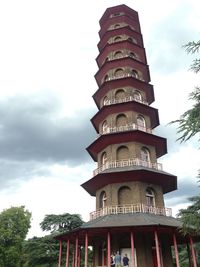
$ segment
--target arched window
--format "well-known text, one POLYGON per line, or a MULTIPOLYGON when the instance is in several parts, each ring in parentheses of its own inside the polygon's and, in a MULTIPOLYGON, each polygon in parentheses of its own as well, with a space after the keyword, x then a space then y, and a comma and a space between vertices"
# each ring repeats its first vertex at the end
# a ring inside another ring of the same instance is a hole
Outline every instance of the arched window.
POLYGON ((108 75, 105 75, 104 80, 104 81, 108 81, 109 79, 108 75))
POLYGON ((124 99, 125 97, 125 91, 122 89, 118 89, 115 94, 115 99, 120 100, 124 99))
POLYGON ((154 192, 151 188, 147 188, 146 191, 146 202, 147 206, 152 207, 156 206, 155 205, 155 196, 154 192))
POLYGON ((104 121, 102 125, 102 131, 104 134, 108 132, 108 125, 107 121, 104 121))
POLYGON ((147 163, 150 162, 150 154, 148 149, 144 147, 141 149, 141 159, 144 163, 147 162, 147 163))
POLYGON ((129 157, 129 151, 128 147, 124 146, 120 146, 117 150, 117 156, 116 154, 117 160, 125 160, 129 159, 130 155, 129 157))
POLYGON ((114 74, 115 77, 120 78, 118 77, 123 77, 124 75, 124 70, 120 68, 121 69, 117 69, 114 74))
POLYGON ((107 105, 108 103, 108 97, 106 95, 103 100, 103 105, 107 105))
POLYGON ((143 116, 139 115, 137 118, 137 123, 138 129, 142 131, 146 131, 146 124, 145 120, 143 116))
POLYGON ((129 56, 133 58, 137 58, 137 55, 135 53, 131 52, 129 52, 129 56))
POLYGON ((137 71, 132 69, 131 72, 131 76, 132 76, 138 79, 139 77, 139 75, 137 71))
POLYGON ((123 57, 123 55, 122 51, 117 51, 114 53, 114 57, 115 59, 123 57))
POLYGON ((106 192, 104 191, 102 191, 100 195, 100 200, 99 198, 100 202, 99 200, 100 208, 104 208, 107 204, 106 201, 107 203, 107 199, 106 192))
POLYGON ((132 199, 131 198, 131 190, 128 186, 124 186, 120 188, 118 192, 118 203, 119 205, 123 205, 130 204, 132 199))
POLYGON ((119 114, 116 119, 116 126, 118 127, 125 126, 129 123, 128 122, 127 118, 125 114, 119 114))
POLYGON ((128 36, 127 40, 133 43, 137 44, 137 40, 133 38, 129 37, 128 36))
POLYGON ((120 24, 115 24, 114 27, 114 29, 119 28, 120 28, 120 24))
POLYGON ((135 90, 133 94, 134 100, 135 100, 139 102, 142 102, 142 96, 140 92, 136 91, 135 90))
POLYGON ((120 36, 116 36, 114 39, 114 42, 118 42, 122 40, 120 36))
POLYGON ((106 57, 104 61, 104 63, 108 61, 109 61, 109 57, 106 57))
POLYGON ((108 153, 104 152, 101 157, 101 165, 105 165, 107 162, 107 154, 108 153))

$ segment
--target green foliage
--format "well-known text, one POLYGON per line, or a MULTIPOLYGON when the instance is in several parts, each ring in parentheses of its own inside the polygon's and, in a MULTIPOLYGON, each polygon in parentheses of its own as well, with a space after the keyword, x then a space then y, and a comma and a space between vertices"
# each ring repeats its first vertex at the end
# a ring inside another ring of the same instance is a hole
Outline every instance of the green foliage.
MULTIPOLYGON (((199 235, 200 233, 200 196, 194 196, 187 199, 192 203, 185 209, 183 209, 179 210, 178 216, 182 222, 183 223, 182 232, 185 234, 189 233, 192 234, 199 235)), ((200 172, 199 170, 198 179, 200 179, 200 172)))
POLYGON ((199 235, 200 233, 200 196, 195 196, 188 199, 193 203, 185 209, 183 209, 179 210, 178 216, 181 220, 183 223, 183 228, 182 230, 186 235, 187 233, 199 235))
POLYGON ((58 241, 54 239, 52 235, 46 235, 48 236, 40 237, 34 237, 24 242, 24 262, 23 266, 26 267, 33 267, 35 266, 40 267, 47 266, 52 267, 57 266, 58 261, 59 249, 59 245, 58 241))
MULTIPOLYGON (((55 214, 46 215, 44 219, 40 224, 43 231, 50 231, 52 235, 47 235, 43 237, 34 237, 24 242, 24 267, 31 267, 35 266, 40 267, 57 267, 58 262, 59 248, 59 241, 54 238, 55 234, 70 231, 84 224, 79 214, 71 214, 67 213, 59 215, 53 215, 55 214)), ((66 251, 66 245, 64 241, 63 246, 63 251, 66 251)), ((63 261, 65 260, 63 256, 63 261)), ((70 263, 71 265, 71 258, 70 263)))
POLYGON ((66 214, 59 215, 49 214, 51 215, 46 215, 44 219, 40 224, 42 230, 45 231, 49 231, 52 233, 60 233, 70 231, 78 227, 80 227, 83 223, 83 222, 80 215, 78 214, 74 214, 64 213, 66 214))
MULTIPOLYGON (((185 49, 187 53, 189 53, 194 54, 199 52, 200 48, 200 40, 197 42, 193 42, 195 41, 190 42, 183 46, 185 49)), ((200 59, 195 59, 195 61, 194 59, 190 69, 196 73, 198 73, 200 70, 200 59)))
POLYGON ((198 133, 200 133, 200 87, 196 87, 194 91, 190 94, 189 99, 190 99, 194 101, 194 103, 193 107, 181 115, 180 119, 170 122, 172 123, 179 123, 178 131, 176 132, 183 134, 177 139, 180 140, 182 142, 186 141, 198 133))
POLYGON ((0 266, 5 267, 16 267, 21 266, 22 250, 22 244, 27 234, 30 227, 31 214, 27 209, 26 211, 24 206, 19 207, 12 207, 7 209, 0 213, 0 266))
MULTIPOLYGON (((182 142, 184 142, 200 132, 200 87, 195 87, 194 91, 189 95, 189 99, 195 102, 194 103, 192 107, 192 108, 188 110, 181 115, 180 119, 170 122, 172 123, 177 123, 179 124, 178 129, 178 133, 182 135, 176 140, 178 140, 182 142)), ((192 41, 194 42, 190 42, 183 46, 188 53, 194 54, 199 52, 200 48, 200 41, 196 42, 192 41)), ((200 72, 200 59, 195 59, 192 64, 190 68, 193 72, 198 73, 200 72)))

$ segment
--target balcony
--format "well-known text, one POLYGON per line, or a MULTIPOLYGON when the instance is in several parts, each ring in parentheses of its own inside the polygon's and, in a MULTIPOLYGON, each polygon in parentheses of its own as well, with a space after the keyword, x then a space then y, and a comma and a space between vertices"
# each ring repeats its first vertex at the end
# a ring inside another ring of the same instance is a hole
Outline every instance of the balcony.
POLYGON ((99 133, 101 134, 106 134, 120 132, 135 130, 138 130, 146 132, 151 134, 152 132, 153 131, 149 128, 133 123, 134 124, 124 125, 126 126, 112 127, 108 127, 108 126, 103 129, 104 130, 99 133))
POLYGON ((133 159, 121 160, 111 161, 107 162, 104 164, 100 166, 100 167, 93 171, 93 176, 95 176, 104 171, 110 169, 120 168, 127 167, 140 166, 144 167, 158 170, 162 170, 162 164, 154 162, 154 163, 149 161, 145 161, 139 158, 131 158, 133 159))
POLYGON ((108 61, 112 61, 124 58, 132 58, 136 60, 141 61, 137 55, 129 54, 131 53, 127 53, 125 54, 120 54, 115 56, 111 58, 112 57, 107 57, 105 61, 101 64, 101 66, 107 62, 108 61))
POLYGON ((125 74, 117 76, 109 77, 104 80, 103 79, 102 85, 105 80, 105 82, 109 81, 121 79, 128 77, 132 77, 142 81, 146 81, 144 79, 140 77, 136 77, 136 75, 131 73, 125 73, 125 74))
POLYGON ((145 101, 138 98, 131 96, 126 97, 121 99, 118 99, 114 98, 110 100, 105 100, 103 104, 104 106, 109 105, 117 104, 122 103, 133 101, 135 101, 143 104, 148 105, 148 102, 145 101))
POLYGON ((94 220, 95 219, 106 215, 117 214, 125 214, 144 213, 148 213, 157 215, 161 215, 171 217, 172 215, 172 209, 163 207, 162 208, 158 207, 148 206, 140 203, 138 204, 120 205, 107 206, 90 213, 90 220, 94 220))

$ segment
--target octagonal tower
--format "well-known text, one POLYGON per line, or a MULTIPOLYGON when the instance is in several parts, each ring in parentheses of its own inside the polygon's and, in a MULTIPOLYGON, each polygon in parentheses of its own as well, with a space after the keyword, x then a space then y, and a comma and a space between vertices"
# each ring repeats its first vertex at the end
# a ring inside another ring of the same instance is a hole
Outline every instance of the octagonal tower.
POLYGON ((88 267, 88 246, 92 247, 93 254, 92 267, 111 267, 111 255, 119 251, 123 257, 125 253, 129 256, 131 267, 173 267, 175 262, 179 266, 178 244, 186 244, 188 251, 188 266, 197 266, 193 242, 199 239, 198 237, 184 236, 180 233, 181 222, 172 217, 171 209, 165 207, 164 194, 177 189, 177 177, 164 171, 162 166, 159 162, 159 158, 167 153, 166 139, 160 136, 155 135, 153 131, 159 124, 158 110, 151 106, 154 99, 154 92, 153 87, 150 83, 150 75, 137 12, 125 5, 120 5, 107 9, 100 20, 100 40, 98 44, 99 54, 96 59, 99 68, 95 76, 98 88, 93 97, 98 109, 91 121, 97 133, 97 137, 87 149, 92 158, 97 164, 92 177, 81 186, 92 196, 96 198, 96 210, 91 212, 89 221, 73 231, 62 234, 56 237, 60 242, 59 267, 62 265, 62 243, 67 242, 66 267, 69 267, 70 249, 72 245, 72 267, 80 267, 81 249, 85 248, 84 266, 88 267), (176 258, 173 259, 172 249, 176 258))

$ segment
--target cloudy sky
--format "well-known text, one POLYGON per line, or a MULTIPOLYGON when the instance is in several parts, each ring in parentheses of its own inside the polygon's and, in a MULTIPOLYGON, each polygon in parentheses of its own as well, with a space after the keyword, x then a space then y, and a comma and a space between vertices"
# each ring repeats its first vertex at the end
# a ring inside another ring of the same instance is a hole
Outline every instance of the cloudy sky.
POLYGON ((98 22, 106 8, 123 3, 138 11, 151 77, 151 82, 154 86, 156 101, 151 105, 159 109, 161 125, 156 129, 156 133, 168 139, 168 154, 159 159, 163 166, 164 170, 178 176, 178 191, 167 194, 165 198, 167 207, 173 207, 174 216, 178 209, 188 205, 188 197, 199 193, 196 176, 200 165, 200 151, 197 137, 182 145, 175 141, 177 137, 175 125, 169 126, 169 122, 178 118, 187 109, 193 104, 188 100, 188 94, 195 86, 200 84, 199 76, 192 73, 188 70, 193 57, 186 54, 181 45, 193 40, 197 41, 200 37, 200 18, 199 14, 200 4, 198 0, 151 1, 141 0, 127 0, 121 1, 113 0, 57 1, 49 0, 21 1, 23 0, 0 1, 0 211, 13 206, 25 205, 32 213, 32 227, 28 236, 40 235, 45 234, 40 231, 39 224, 46 214, 79 213, 86 222, 89 218, 89 212, 95 211, 95 199, 87 194, 80 185, 92 177, 92 172, 96 165, 84 149, 95 139, 96 134, 90 122, 90 118, 96 113, 97 109, 93 101, 92 96, 97 89, 94 75, 98 69, 95 60, 98 54, 97 46, 99 26, 98 22))

